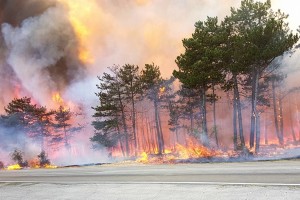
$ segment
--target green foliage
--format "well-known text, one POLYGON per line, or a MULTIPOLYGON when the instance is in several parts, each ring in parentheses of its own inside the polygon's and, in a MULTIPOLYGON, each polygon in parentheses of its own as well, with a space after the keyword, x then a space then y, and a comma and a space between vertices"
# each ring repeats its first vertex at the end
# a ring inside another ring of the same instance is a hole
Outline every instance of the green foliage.
POLYGON ((6 127, 13 127, 27 134, 28 136, 38 138, 51 135, 50 134, 48 127, 52 125, 51 118, 54 112, 48 112, 46 107, 41 107, 31 103, 31 98, 23 97, 24 98, 15 99, 10 102, 5 109, 6 115, 2 115, 1 118, 2 123, 4 123, 6 127))
POLYGON ((223 41, 222 42, 221 32, 222 30, 218 24, 218 19, 208 17, 206 21, 200 21, 195 24, 196 29, 191 38, 185 39, 183 41, 183 45, 185 49, 185 53, 177 57, 176 62, 179 70, 174 70, 173 75, 177 78, 188 88, 198 88, 203 87, 206 91, 210 86, 210 84, 222 82, 224 78, 223 74, 223 70, 221 65, 220 60, 222 53, 220 48, 223 41))
POLYGON ((55 130, 55 131, 59 133, 58 135, 53 136, 52 141, 53 143, 64 141, 65 146, 68 148, 70 147, 69 140, 69 139, 74 133, 78 132, 84 128, 80 125, 75 125, 71 124, 71 120, 74 119, 74 113, 72 113, 70 109, 67 109, 62 106, 60 106, 57 110, 53 111, 55 121, 53 122, 53 126, 55 130))

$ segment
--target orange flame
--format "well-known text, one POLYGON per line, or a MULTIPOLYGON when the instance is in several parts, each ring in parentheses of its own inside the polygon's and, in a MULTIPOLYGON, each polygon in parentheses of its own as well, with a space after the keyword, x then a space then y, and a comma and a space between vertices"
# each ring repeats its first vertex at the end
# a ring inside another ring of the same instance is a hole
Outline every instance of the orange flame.
POLYGON ((209 158, 215 156, 221 155, 221 153, 213 150, 211 150, 203 146, 198 144, 191 141, 189 141, 187 147, 184 146, 179 144, 176 144, 174 149, 166 149, 164 154, 160 156, 154 155, 150 155, 145 152, 142 153, 136 161, 138 162, 145 163, 167 163, 165 162, 171 163, 175 161, 176 160, 195 159, 202 158, 209 158))
POLYGON ((64 101, 61 96, 58 92, 55 92, 52 96, 53 103, 54 102, 59 104, 63 104, 64 102, 64 101))
POLYGON ((94 59, 89 51, 88 52, 87 45, 88 41, 91 33, 89 29, 86 25, 86 21, 87 21, 93 16, 89 16, 91 15, 91 11, 94 6, 93 2, 82 0, 56 0, 60 3, 61 3, 67 8, 68 12, 68 17, 71 24, 78 39, 79 43, 78 56, 81 61, 86 64, 90 64, 94 62, 94 59))

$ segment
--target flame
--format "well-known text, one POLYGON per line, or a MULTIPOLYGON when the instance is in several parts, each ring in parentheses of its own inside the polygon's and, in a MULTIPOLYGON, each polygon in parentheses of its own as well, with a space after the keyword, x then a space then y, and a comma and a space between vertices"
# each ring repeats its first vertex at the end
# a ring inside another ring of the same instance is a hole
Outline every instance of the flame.
POLYGON ((29 161, 29 167, 35 169, 43 168, 50 169, 55 169, 59 167, 54 165, 48 164, 44 165, 46 166, 41 166, 39 160, 37 159, 33 159, 29 161))
POLYGON ((16 165, 11 165, 7 167, 7 170, 19 170, 23 168, 18 164, 14 164, 16 165))
POLYGON ((160 93, 164 93, 166 89, 165 87, 162 87, 159 89, 160 93))
POLYGON ((171 149, 166 149, 164 154, 162 156, 152 155, 149 154, 145 152, 141 153, 139 157, 136 161, 142 163, 171 163, 177 160, 195 159, 204 158, 208 158, 216 156, 221 155, 221 152, 216 152, 218 151, 211 150, 190 140, 187 145, 187 147, 184 146, 176 143, 175 148, 171 149))
POLYGON ((150 162, 149 161, 148 154, 145 152, 144 152, 139 156, 141 157, 137 159, 137 162, 146 163, 150 162))
POLYGON ((40 168, 39 161, 38 159, 32 159, 34 160, 30 160, 28 164, 30 168, 40 168))
POLYGON ((68 18, 71 24, 78 39, 79 44, 78 55, 79 59, 84 63, 86 64, 90 64, 94 62, 94 59, 87 47, 88 42, 91 35, 91 31, 90 30, 86 24, 86 22, 92 19, 91 13, 92 9, 95 5, 94 5, 93 1, 78 0, 74 1, 75 0, 57 0, 58 2, 62 4, 67 8, 68 12, 68 18))
POLYGON ((64 101, 61 96, 58 92, 55 92, 52 96, 53 103, 54 102, 59 104, 63 104, 64 102, 64 101))
POLYGON ((44 168, 49 169, 54 169, 58 168, 58 166, 52 165, 45 165, 44 168))

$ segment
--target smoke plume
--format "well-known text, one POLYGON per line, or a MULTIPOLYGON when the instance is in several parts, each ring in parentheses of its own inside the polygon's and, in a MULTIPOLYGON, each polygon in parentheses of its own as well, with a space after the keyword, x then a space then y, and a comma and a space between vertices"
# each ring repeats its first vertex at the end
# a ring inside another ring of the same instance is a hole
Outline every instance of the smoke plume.
MULTIPOLYGON (((83 106, 87 115, 91 116, 90 107, 95 105, 97 99, 94 93, 96 91, 97 75, 101 75, 107 68, 115 64, 120 65, 128 63, 142 66, 146 63, 154 63, 160 66, 164 77, 169 77, 176 66, 174 60, 183 50, 181 40, 186 37, 190 37, 194 29, 194 23, 200 20, 205 20, 207 16, 217 16, 221 19, 230 13, 230 7, 235 7, 239 5, 240 0, 190 0, 186 1, 178 0, 93 0, 0 0, 0 22, 1 26, 0 37, 0 112, 3 112, 3 107, 15 97, 31 96, 38 104, 52 108, 55 106, 50 98, 58 91, 64 99, 83 106)), ((85 134, 84 142, 89 143, 89 135, 85 134)), ((280 0, 276 0, 278 6, 280 0)))

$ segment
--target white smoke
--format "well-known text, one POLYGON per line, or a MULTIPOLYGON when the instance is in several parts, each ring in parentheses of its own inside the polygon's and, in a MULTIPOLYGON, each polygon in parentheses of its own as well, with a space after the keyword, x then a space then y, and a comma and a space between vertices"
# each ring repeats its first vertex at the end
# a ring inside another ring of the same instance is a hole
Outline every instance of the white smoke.
POLYGON ((20 81, 22 85, 32 96, 36 100, 41 104, 49 102, 49 96, 53 90, 57 90, 56 85, 50 76, 46 68, 56 64, 61 57, 65 57, 72 47, 74 47, 76 42, 73 38, 72 28, 71 28, 63 11, 62 8, 57 7, 53 8, 50 8, 40 16, 32 17, 23 21, 20 27, 15 28, 8 24, 2 24, 2 31, 6 45, 8 49, 7 62, 13 69, 17 77, 20 81))

